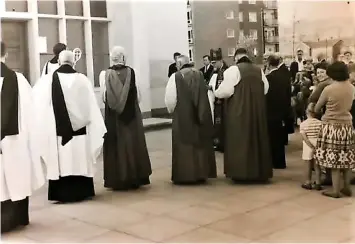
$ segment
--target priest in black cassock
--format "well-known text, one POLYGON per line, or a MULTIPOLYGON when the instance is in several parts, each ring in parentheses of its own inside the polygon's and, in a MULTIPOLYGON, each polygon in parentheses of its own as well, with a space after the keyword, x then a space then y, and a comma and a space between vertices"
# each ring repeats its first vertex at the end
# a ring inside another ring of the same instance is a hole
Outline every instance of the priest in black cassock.
POLYGON ((215 178, 217 174, 215 157, 213 148, 212 121, 211 112, 207 95, 207 88, 202 73, 198 70, 193 68, 189 63, 189 58, 181 55, 178 59, 178 72, 171 76, 166 87, 165 102, 169 112, 173 114, 172 135, 172 181, 176 184, 184 184, 203 183, 209 178, 215 178))
POLYGON ((95 196, 93 177, 95 170, 95 165, 101 155, 103 143, 103 138, 106 132, 106 128, 97 102, 92 83, 85 75, 78 72, 73 68, 74 60, 74 55, 72 51, 64 50, 59 55, 59 67, 54 73, 43 76, 37 83, 33 90, 38 118, 37 119, 41 132, 39 136, 41 156, 46 165, 47 177, 49 179, 48 192, 48 200, 60 202, 75 202, 85 200, 95 196))
POLYGON ((227 177, 237 181, 248 181, 267 182, 273 175, 273 168, 269 142, 266 102, 266 95, 270 86, 262 70, 249 59, 245 48, 237 48, 235 55, 236 65, 231 67, 224 72, 224 80, 215 92, 216 97, 223 99, 228 99, 226 123, 226 134, 224 160, 224 171, 227 177))
MULTIPOLYGON (((225 135, 225 105, 226 101, 222 98, 215 97, 213 106, 214 128, 214 144, 216 151, 224 153, 225 135)), ((219 51, 215 58, 216 63, 215 64, 215 71, 211 78, 209 85, 211 90, 215 92, 223 82, 224 78, 224 72, 228 69, 228 65, 226 63, 223 59, 222 55, 219 51)))
POLYGON ((293 110, 291 104, 292 89, 291 80, 291 73, 287 67, 283 60, 283 56, 282 55, 278 53, 279 54, 275 54, 279 60, 278 72, 280 75, 283 82, 287 84, 288 88, 288 92, 287 94, 288 100, 285 101, 289 111, 284 119, 284 139, 285 145, 288 145, 288 136, 289 134, 293 134, 295 132, 294 123, 295 120, 293 110))
POLYGON ((285 130, 284 125, 285 121, 289 114, 290 108, 290 82, 284 80, 284 75, 282 69, 279 68, 280 60, 278 56, 274 55, 270 55, 268 59, 269 73, 266 77, 269 83, 269 88, 268 92, 266 96, 267 100, 267 114, 269 135, 271 152, 273 165, 274 169, 282 169, 286 168, 285 143, 285 130))
POLYGON ((115 46, 111 51, 110 55, 112 66, 100 73, 100 84, 103 100, 105 104, 105 121, 107 128, 107 132, 104 143, 104 187, 116 190, 125 190, 136 189, 142 186, 150 184, 151 165, 147 148, 141 111, 139 107, 140 93, 136 84, 136 78, 134 69, 126 65, 126 57, 124 47, 115 46))

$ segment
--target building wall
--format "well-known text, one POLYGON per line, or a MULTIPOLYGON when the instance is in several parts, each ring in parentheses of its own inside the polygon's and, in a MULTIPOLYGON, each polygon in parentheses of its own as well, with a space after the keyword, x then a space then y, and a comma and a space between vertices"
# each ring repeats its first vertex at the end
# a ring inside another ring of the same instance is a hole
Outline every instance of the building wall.
POLYGON ((228 57, 228 48, 235 48, 238 38, 239 28, 238 13, 239 9, 238 5, 238 1, 191 1, 192 12, 194 43, 194 60, 196 67, 203 67, 202 57, 205 55, 210 53, 210 49, 214 49, 221 48, 223 56, 226 62, 230 64, 233 62, 233 57, 228 57), (235 33, 235 38, 227 38, 227 28, 233 29, 235 33), (227 19, 226 17, 227 11, 234 11, 234 19, 227 19))
POLYGON ((243 14, 243 22, 240 22, 240 30, 243 30, 244 34, 245 35, 249 35, 250 30, 252 29, 257 30, 257 37, 256 44, 257 52, 256 61, 261 64, 263 53, 264 53, 263 42, 263 32, 262 13, 262 9, 264 5, 263 1, 256 1, 255 4, 250 4, 249 1, 242 1, 242 2, 239 6, 239 11, 244 13, 243 14), (256 12, 257 16, 257 22, 253 22, 249 21, 249 13, 252 12, 256 12))
POLYGON ((161 110, 165 111, 165 105, 164 101, 165 89, 168 78, 168 66, 173 60, 173 53, 178 51, 184 54, 188 55, 188 49, 186 17, 186 3, 182 1, 123 1, 108 1, 108 16, 110 20, 110 47, 117 45, 125 47, 127 54, 128 64, 135 69, 137 85, 141 93, 141 109, 146 115, 161 110))
POLYGON ((186 3, 182 1, 167 2, 141 1, 121 1, 59 0, 22 1, 0 0, 0 10, 2 21, 13 22, 22 21, 26 27, 27 35, 26 54, 29 58, 27 64, 29 72, 29 81, 34 85, 40 76, 41 71, 46 62, 53 57, 52 50, 53 45, 58 42, 66 43, 68 48, 72 50, 77 47, 82 50, 82 56, 76 65, 77 70, 87 75, 93 82, 99 104, 103 106, 99 92, 99 73, 110 66, 109 51, 115 45, 123 46, 126 50, 128 60, 127 64, 135 69, 136 81, 141 93, 141 110, 145 112, 145 116, 149 116, 152 110, 164 108, 164 94, 167 81, 168 66, 172 61, 173 52, 178 51, 187 55, 188 51, 186 16, 186 3), (38 44, 42 38, 46 39, 46 50, 40 53, 41 48, 38 44))

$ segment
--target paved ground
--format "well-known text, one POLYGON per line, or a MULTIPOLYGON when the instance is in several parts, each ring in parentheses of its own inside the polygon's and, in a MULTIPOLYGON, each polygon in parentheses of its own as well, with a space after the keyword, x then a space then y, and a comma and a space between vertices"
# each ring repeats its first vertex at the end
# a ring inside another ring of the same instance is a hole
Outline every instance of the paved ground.
POLYGON ((97 197, 93 200, 81 203, 60 205, 49 203, 46 199, 46 188, 42 189, 30 199, 31 216, 31 225, 2 236, 2 241, 23 242, 94 242, 98 243, 137 242, 334 242, 355 242, 355 205, 350 198, 334 199, 325 198, 318 193, 303 190, 299 186, 303 178, 303 164, 300 160, 300 139, 294 136, 288 149, 288 169, 276 172, 272 185, 234 185, 223 177, 222 155, 217 155, 218 160, 219 178, 204 186, 180 187, 170 184, 171 138, 169 130, 147 133, 147 140, 154 171, 151 186, 133 192, 111 192, 102 187, 102 169, 97 173, 96 182, 97 197))

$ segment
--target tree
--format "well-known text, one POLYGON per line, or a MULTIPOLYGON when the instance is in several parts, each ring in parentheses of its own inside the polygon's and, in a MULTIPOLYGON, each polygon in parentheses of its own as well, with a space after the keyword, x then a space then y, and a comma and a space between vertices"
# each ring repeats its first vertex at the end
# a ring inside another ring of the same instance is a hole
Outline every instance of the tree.
POLYGON ((254 37, 250 35, 246 36, 242 35, 239 35, 239 39, 237 42, 237 48, 245 48, 248 52, 248 56, 252 59, 254 60, 257 55, 257 38, 254 37))

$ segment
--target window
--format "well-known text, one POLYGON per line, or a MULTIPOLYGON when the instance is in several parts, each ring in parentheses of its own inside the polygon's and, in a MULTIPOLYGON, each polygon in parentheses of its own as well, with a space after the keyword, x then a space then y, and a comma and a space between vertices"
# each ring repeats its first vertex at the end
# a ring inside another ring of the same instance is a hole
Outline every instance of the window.
POLYGON ((99 17, 106 18, 107 16, 107 5, 105 0, 104 1, 100 0, 90 0, 90 15, 93 17, 99 17))
POLYGON ((191 46, 189 49, 189 54, 190 62, 194 61, 193 60, 193 49, 191 46))
POLYGON ((227 37, 230 38, 234 38, 235 37, 235 33, 233 29, 227 29, 227 37))
POLYGON ((188 39, 193 39, 193 32, 194 31, 190 30, 188 32, 188 39))
POLYGON ((243 22, 243 12, 239 12, 239 22, 243 22))
POLYGON ((249 22, 257 22, 257 13, 255 12, 249 12, 249 22))
POLYGON ((235 48, 228 48, 228 55, 229 57, 233 57, 235 53, 235 48))
POLYGON ((250 29, 249 33, 250 37, 251 38, 255 40, 258 38, 258 31, 255 29, 250 29))
POLYGON ((226 18, 229 19, 234 19, 234 11, 231 10, 226 13, 226 18))
POLYGON ((275 51, 278 52, 279 52, 279 44, 275 44, 275 51))
POLYGON ((256 0, 249 0, 249 4, 256 4, 256 0))
POLYGON ((245 37, 244 36, 244 30, 240 30, 239 33, 239 38, 245 37))

